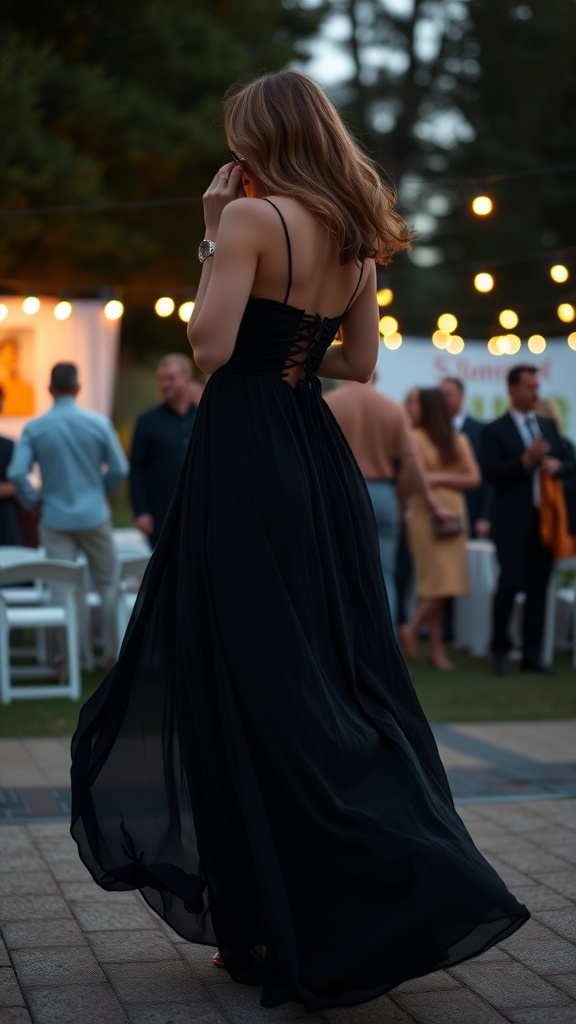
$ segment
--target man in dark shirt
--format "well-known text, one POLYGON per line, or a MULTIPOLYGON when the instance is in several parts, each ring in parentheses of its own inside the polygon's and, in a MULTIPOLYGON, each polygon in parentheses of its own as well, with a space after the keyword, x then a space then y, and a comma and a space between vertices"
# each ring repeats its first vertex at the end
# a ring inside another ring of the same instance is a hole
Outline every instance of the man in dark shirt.
MULTIPOLYGON (((7 479, 6 471, 12 457, 14 449, 14 441, 4 436, 0 436, 0 545, 21 545, 22 541, 17 515, 14 484, 7 479)), ((0 416, 3 412, 4 400, 4 390, 0 385, 0 416)))
POLYGON ((135 524, 149 539, 152 546, 156 544, 188 446, 198 406, 191 401, 192 364, 188 358, 179 354, 171 354, 162 358, 157 369, 157 380, 163 403, 140 415, 136 423, 130 463, 130 492, 135 524))
MULTIPOLYGON (((464 383, 459 378, 447 377, 439 384, 450 413, 454 429, 466 435, 470 442, 481 471, 483 467, 482 439, 484 424, 468 415, 464 409, 465 395, 464 383)), ((471 538, 487 538, 490 532, 491 488, 484 478, 478 489, 464 492, 468 510, 469 530, 471 538)))

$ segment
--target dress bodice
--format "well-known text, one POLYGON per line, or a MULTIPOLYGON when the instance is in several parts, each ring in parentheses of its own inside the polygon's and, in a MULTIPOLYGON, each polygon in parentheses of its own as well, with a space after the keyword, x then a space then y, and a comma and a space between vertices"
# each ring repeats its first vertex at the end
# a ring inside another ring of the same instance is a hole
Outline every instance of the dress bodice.
POLYGON ((295 375, 301 378, 317 371, 342 322, 343 315, 335 318, 323 318, 318 314, 310 314, 289 304, 267 299, 251 298, 248 302, 239 330, 233 355, 226 366, 228 370, 285 379, 295 375))
POLYGON ((235 372, 274 377, 286 380, 293 385, 305 380, 308 375, 317 371, 343 320, 358 290, 363 271, 361 266, 357 285, 343 312, 335 317, 323 317, 317 313, 309 313, 288 303, 292 282, 292 254, 289 234, 282 212, 269 200, 264 200, 274 208, 280 217, 286 238, 288 261, 287 289, 284 301, 252 297, 248 301, 239 329, 235 348, 230 360, 223 369, 235 372))

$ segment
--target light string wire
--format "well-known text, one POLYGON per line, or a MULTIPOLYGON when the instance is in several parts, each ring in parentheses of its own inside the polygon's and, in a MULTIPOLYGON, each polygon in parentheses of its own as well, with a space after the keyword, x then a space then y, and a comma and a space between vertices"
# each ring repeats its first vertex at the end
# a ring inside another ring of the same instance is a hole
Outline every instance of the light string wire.
MULTIPOLYGON (((49 206, 0 208, 0 217, 13 217, 37 214, 48 214, 74 212, 103 212, 108 210, 157 208, 184 205, 194 205, 202 202, 202 197, 180 197, 176 198, 164 198, 145 200, 128 200, 105 203, 71 204, 49 206)), ((444 186, 469 188, 523 177, 558 174, 576 170, 576 164, 530 169, 486 176, 457 179, 420 177, 414 172, 408 172, 402 177, 402 181, 412 180, 421 182, 427 188, 444 186)))

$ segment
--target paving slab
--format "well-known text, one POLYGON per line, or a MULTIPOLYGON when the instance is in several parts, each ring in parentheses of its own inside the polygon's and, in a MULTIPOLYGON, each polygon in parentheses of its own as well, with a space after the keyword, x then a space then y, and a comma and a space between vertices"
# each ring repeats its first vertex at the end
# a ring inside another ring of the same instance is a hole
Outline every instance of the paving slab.
POLYGON ((201 1009, 197 1006, 191 1007, 184 1003, 172 1003, 161 1006, 148 1007, 138 1006, 131 1006, 128 1011, 130 1024, 228 1024, 221 1012, 213 1008, 201 1009))
POLYGON ((18 980, 23 989, 27 990, 35 986, 105 983, 106 979, 91 950, 86 945, 76 947, 71 946, 52 948, 42 948, 11 950, 11 957, 18 980))
POLYGON ((406 982, 386 996, 365 1005, 307 1015, 293 1002, 271 1010, 260 1007, 258 989, 235 984, 212 964, 213 948, 187 943, 155 915, 136 893, 107 893, 96 886, 79 859, 68 829, 67 741, 0 741, 0 910, 0 1024, 305 1024, 576 1024, 576 799, 570 795, 571 764, 576 769, 575 723, 508 723, 497 726, 437 726, 437 733, 455 792, 458 810, 476 843, 534 915, 528 925, 486 954, 453 969, 406 982))
POLYGON ((0 1024, 33 1024, 32 1019, 28 1011, 25 1007, 2 1007, 0 1010, 0 1024))
POLYGON ((460 981, 479 995, 494 1007, 501 1009, 520 1007, 545 1007, 569 1003, 569 998, 538 974, 519 963, 490 963, 482 965, 470 961, 451 969, 451 973, 460 981))
POLYGON ((457 991, 453 990, 429 993, 394 995, 394 1000, 401 1008, 405 1009, 418 1024, 490 1024, 508 1024, 509 1018, 504 1016, 496 1009, 485 1002, 474 993, 461 988, 457 991))
POLYGON ((35 987, 28 990, 27 996, 29 1006, 34 1024, 128 1024, 128 1016, 108 984, 91 985, 35 987))

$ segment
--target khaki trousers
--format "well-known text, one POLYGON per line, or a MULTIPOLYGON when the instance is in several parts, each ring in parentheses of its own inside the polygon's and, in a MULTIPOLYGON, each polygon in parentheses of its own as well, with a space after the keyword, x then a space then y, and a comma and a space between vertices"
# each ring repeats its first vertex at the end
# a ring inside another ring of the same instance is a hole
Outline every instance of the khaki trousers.
MULTIPOLYGON (((46 557, 74 561, 81 551, 86 557, 89 569, 102 602, 102 620, 104 640, 104 656, 106 663, 116 659, 118 647, 116 616, 117 589, 119 574, 119 563, 114 543, 111 522, 108 520, 97 527, 88 530, 68 531, 56 531, 41 522, 39 527, 40 541, 45 550, 46 557)), ((59 600, 55 592, 54 597, 59 600)))

